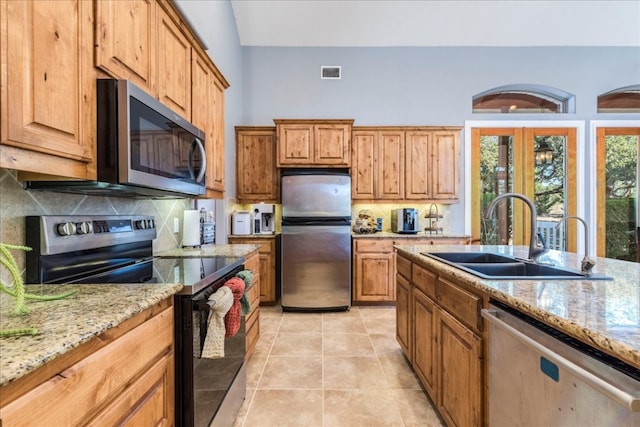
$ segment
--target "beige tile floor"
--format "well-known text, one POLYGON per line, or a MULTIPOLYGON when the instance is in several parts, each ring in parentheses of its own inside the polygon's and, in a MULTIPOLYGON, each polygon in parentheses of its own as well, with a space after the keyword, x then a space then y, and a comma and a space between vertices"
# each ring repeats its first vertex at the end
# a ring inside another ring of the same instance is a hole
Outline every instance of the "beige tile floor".
POLYGON ((403 355, 395 339, 395 307, 352 307, 349 312, 333 313, 283 313, 279 307, 261 307, 260 320, 260 339, 254 353, 247 363, 248 388, 245 401, 235 422, 234 427, 412 427, 443 426, 403 355))

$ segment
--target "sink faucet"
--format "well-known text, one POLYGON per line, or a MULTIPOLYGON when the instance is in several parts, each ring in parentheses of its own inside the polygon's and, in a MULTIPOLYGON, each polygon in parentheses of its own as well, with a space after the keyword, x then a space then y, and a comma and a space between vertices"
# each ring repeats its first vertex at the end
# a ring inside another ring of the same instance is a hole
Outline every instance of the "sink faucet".
POLYGON ((592 269, 596 263, 593 259, 589 257, 589 242, 588 227, 585 221, 581 218, 577 216, 566 216, 556 225, 556 229, 558 228, 569 219, 575 219, 583 224, 584 228, 585 238, 585 253, 584 257, 581 262, 581 272, 586 275, 591 275, 592 269))
POLYGON ((529 260, 538 263, 537 259, 549 250, 545 242, 537 232, 537 211, 534 204, 530 199, 523 195, 518 193, 505 193, 495 198, 490 204, 487 209, 486 218, 489 219, 493 213, 496 206, 499 201, 506 198, 517 198, 525 202, 529 208, 531 213, 530 237, 529 246, 529 254, 528 256, 529 260), (540 242, 542 246, 538 246, 540 242))

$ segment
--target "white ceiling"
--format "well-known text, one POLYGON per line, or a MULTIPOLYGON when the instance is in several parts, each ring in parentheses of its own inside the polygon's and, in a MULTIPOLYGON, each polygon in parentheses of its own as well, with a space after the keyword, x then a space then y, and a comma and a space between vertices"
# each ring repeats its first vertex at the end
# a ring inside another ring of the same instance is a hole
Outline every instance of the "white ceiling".
POLYGON ((242 46, 350 46, 354 47, 413 46, 640 46, 640 0, 583 1, 577 0, 459 0, 231 0, 242 46))

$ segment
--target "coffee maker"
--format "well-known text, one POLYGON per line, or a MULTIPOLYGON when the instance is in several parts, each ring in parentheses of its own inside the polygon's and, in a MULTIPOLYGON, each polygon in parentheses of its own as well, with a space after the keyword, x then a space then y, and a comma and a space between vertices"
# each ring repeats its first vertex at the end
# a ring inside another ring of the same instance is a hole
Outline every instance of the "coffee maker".
POLYGON ((271 204, 260 203, 253 206, 253 234, 274 234, 275 228, 275 206, 271 204))

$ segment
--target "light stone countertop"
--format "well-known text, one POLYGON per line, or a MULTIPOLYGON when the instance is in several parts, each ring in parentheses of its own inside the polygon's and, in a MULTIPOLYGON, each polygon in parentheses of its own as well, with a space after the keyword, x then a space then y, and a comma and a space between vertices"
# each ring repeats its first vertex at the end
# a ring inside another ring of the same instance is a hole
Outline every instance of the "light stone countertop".
POLYGON ((216 257, 243 257, 259 249, 261 245, 251 244, 227 244, 225 245, 204 245, 200 247, 192 248, 177 248, 154 253, 154 256, 165 257, 183 257, 188 258, 195 257, 199 258, 216 257))
POLYGON ((470 236, 459 235, 449 234, 431 234, 423 232, 419 232, 415 234, 403 233, 396 233, 389 231, 381 231, 383 232, 367 233, 358 233, 352 232, 352 237, 357 238, 383 238, 406 239, 449 239, 453 238, 458 239, 469 239, 470 236))
MULTIPOLYGON (((594 273, 610 276, 615 280, 485 280, 419 253, 424 252, 469 252, 482 251, 527 258, 528 246, 518 246, 445 245, 439 246, 416 245, 395 245, 398 253, 426 267, 446 274, 487 294, 492 298, 519 310, 588 344, 614 356, 640 369, 640 263, 635 263, 597 257, 594 273)), ((539 259, 540 261, 579 270, 582 256, 573 253, 550 251, 539 259)))
POLYGON ((38 335, 0 338, 0 387, 21 377, 72 349, 86 342, 150 307, 172 296, 183 288, 181 284, 154 284, 67 285, 25 285, 27 293, 39 295, 56 295, 76 288, 77 293, 64 299, 42 302, 27 300, 28 314, 23 316, 13 316, 15 298, 0 292, 0 329, 4 330, 32 327, 39 330, 38 335))

